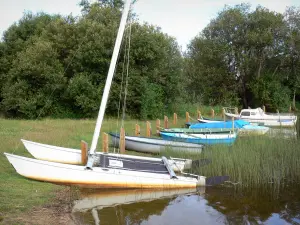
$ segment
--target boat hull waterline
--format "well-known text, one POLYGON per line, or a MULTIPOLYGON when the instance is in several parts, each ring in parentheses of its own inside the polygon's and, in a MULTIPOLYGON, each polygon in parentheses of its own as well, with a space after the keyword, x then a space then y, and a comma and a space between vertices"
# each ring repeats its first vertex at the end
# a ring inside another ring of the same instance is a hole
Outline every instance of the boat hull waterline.
POLYGON ((109 168, 93 167, 93 170, 89 170, 84 166, 72 165, 46 161, 28 158, 7 153, 4 153, 9 161, 20 175, 31 179, 66 185, 72 185, 87 188, 165 188, 169 189, 176 188, 193 188, 199 186, 205 186, 206 182, 206 178, 203 176, 198 176, 198 178, 177 176, 177 178, 171 178, 169 174, 159 174, 147 172, 122 170, 123 169, 113 169, 109 168))

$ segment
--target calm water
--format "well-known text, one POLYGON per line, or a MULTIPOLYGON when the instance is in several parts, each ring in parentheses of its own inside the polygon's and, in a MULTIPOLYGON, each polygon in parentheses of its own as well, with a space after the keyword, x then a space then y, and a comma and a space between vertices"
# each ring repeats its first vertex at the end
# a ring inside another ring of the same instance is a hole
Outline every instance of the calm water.
POLYGON ((294 224, 300 224, 300 186, 295 186, 280 190, 257 190, 239 191, 232 187, 223 187, 203 188, 195 192, 195 190, 155 191, 146 191, 136 190, 122 191, 118 190, 112 191, 103 191, 93 192, 83 191, 79 200, 75 201, 73 209, 73 219, 79 224, 175 224, 189 224, 193 225, 206 224, 212 225, 217 224, 273 224, 277 225, 294 224))

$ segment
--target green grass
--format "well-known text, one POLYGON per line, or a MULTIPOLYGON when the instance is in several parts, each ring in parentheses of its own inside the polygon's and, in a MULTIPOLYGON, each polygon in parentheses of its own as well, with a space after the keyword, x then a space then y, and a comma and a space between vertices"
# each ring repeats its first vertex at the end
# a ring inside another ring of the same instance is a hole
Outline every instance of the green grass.
MULTIPOLYGON (((24 120, 14 120, 0 119, 0 198, 0 217, 3 218, 10 216, 18 215, 31 209, 35 206, 39 206, 47 204, 54 199, 56 191, 67 189, 63 186, 30 180, 18 175, 2 153, 6 152, 31 157, 29 153, 24 148, 20 140, 21 138, 38 142, 60 146, 75 148, 79 148, 81 139, 91 143, 93 133, 95 124, 94 120, 45 119, 36 121, 24 120)), ((266 185, 273 184, 280 185, 290 182, 300 182, 300 140, 262 137, 251 137, 247 138, 239 138, 233 146, 213 146, 205 149, 204 153, 200 156, 186 153, 175 153, 169 150, 163 155, 184 158, 211 158, 212 162, 209 166, 194 168, 192 172, 206 176, 229 175, 232 182, 237 182, 243 186, 266 185)), ((145 137, 145 129, 146 125, 145 121, 139 121, 131 120, 124 123, 125 129, 127 134, 133 135, 136 122, 141 126, 141 135, 145 137)), ((116 119, 104 120, 102 131, 105 132, 114 131, 119 132, 116 119)), ((184 122, 185 118, 180 117, 177 127, 181 127, 184 122)), ((155 134, 155 121, 151 121, 153 134, 155 134)), ((169 118, 170 127, 175 127, 172 123, 172 118, 169 118)), ((98 144, 98 150, 101 150, 101 137, 98 144)), ((128 151, 126 153, 131 154, 146 155, 128 151)), ((163 120, 160 125, 163 126, 163 120)), ((160 157, 159 154, 154 157, 160 157)))

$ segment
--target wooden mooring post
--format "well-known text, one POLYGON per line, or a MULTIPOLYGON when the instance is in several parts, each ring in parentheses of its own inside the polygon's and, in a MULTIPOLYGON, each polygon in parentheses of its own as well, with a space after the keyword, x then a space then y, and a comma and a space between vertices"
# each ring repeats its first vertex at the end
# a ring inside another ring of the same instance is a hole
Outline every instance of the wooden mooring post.
POLYGON ((84 165, 86 165, 87 161, 88 150, 88 146, 87 142, 86 142, 82 140, 81 141, 81 163, 84 165))
POLYGON ((159 135, 160 129, 160 121, 158 118, 156 121, 156 134, 159 135))
POLYGON ((168 129, 168 117, 166 116, 164 116, 164 128, 167 129, 168 129))
POLYGON ((107 133, 103 133, 102 140, 102 151, 106 153, 108 153, 108 134, 107 133))
POLYGON ((266 112, 266 108, 264 104, 263 107, 263 111, 266 112))
POLYGON ((177 123, 177 114, 175 112, 173 115, 173 124, 176 125, 177 123))
POLYGON ((125 152, 125 129, 122 127, 120 130, 120 140, 119 144, 120 150, 120 154, 124 154, 125 152))
POLYGON ((148 120, 146 123, 146 137, 151 137, 151 124, 148 120))
POLYGON ((201 119, 201 111, 199 110, 197 110, 197 119, 201 119))
POLYGON ((215 112, 213 108, 211 108, 211 117, 214 118, 215 116, 215 112))
POLYGON ((238 109, 239 108, 235 107, 235 114, 239 114, 238 109))
POLYGON ((140 127, 137 123, 135 126, 135 136, 139 136, 140 134, 140 127))
POLYGON ((224 122, 226 121, 225 108, 222 108, 222 115, 224 122))
POLYGON ((234 117, 232 117, 232 130, 234 133, 234 117))
POLYGON ((186 112, 186 123, 189 123, 189 112, 186 112))

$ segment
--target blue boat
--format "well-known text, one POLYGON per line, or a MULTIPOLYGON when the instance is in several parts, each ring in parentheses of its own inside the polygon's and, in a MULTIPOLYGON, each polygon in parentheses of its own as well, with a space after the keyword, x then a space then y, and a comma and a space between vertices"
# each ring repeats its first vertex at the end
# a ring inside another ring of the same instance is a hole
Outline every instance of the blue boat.
POLYGON ((224 128, 232 128, 234 123, 234 127, 235 129, 239 129, 239 133, 246 134, 262 135, 268 132, 269 130, 269 128, 268 127, 250 124, 249 122, 242 120, 236 120, 233 122, 231 121, 223 122, 219 121, 221 122, 202 123, 198 123, 192 124, 188 127, 191 129, 197 129, 201 128, 202 129, 209 128, 207 129, 224 128))
POLYGON ((236 132, 226 132, 220 133, 222 132, 216 133, 200 133, 188 132, 180 131, 178 128, 176 132, 171 130, 167 131, 160 131, 160 135, 164 140, 177 141, 192 143, 203 144, 209 145, 216 144, 231 144, 235 141, 237 136, 236 132))

